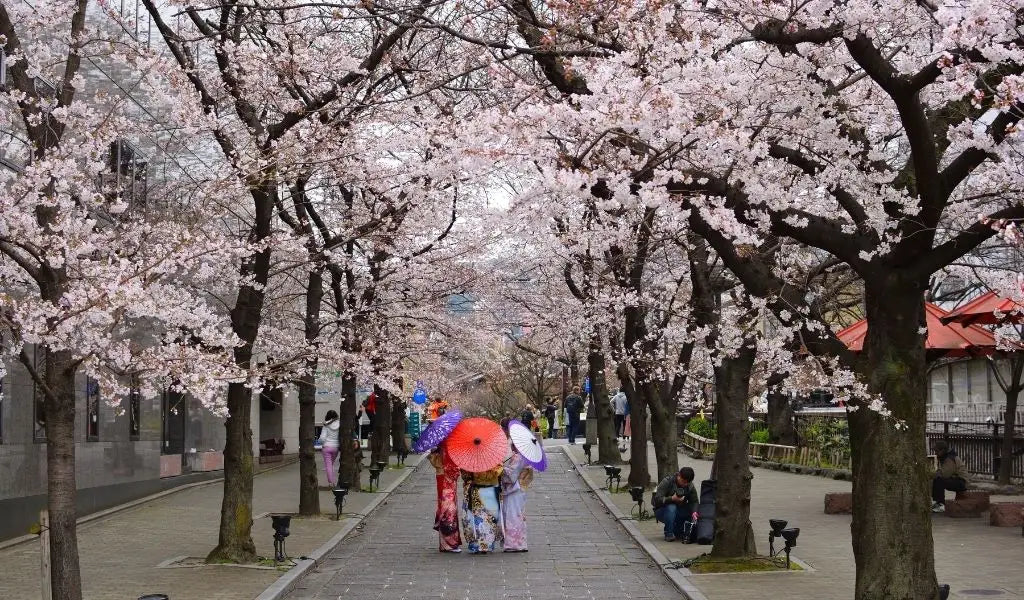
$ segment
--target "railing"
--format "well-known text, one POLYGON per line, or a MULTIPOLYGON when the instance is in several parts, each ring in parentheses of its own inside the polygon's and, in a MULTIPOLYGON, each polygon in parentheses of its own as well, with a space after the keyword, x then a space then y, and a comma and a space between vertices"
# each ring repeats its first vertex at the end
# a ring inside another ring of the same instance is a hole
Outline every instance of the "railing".
MULTIPOLYGON (((748 446, 748 453, 751 457, 767 461, 818 467, 849 468, 849 460, 839 451, 827 453, 807 447, 801 447, 773 444, 750 442, 748 446)), ((707 438, 694 434, 689 431, 683 431, 682 445, 691 450, 699 452, 704 455, 713 455, 717 449, 717 440, 707 438)))
MULTIPOLYGON (((998 473, 1003 437, 1003 423, 982 423, 939 421, 929 421, 926 436, 930 448, 937 440, 945 440, 956 451, 969 473, 994 477, 998 473)), ((1024 432, 1018 429, 1015 433, 1012 461, 1011 477, 1015 479, 1024 479, 1024 432)))

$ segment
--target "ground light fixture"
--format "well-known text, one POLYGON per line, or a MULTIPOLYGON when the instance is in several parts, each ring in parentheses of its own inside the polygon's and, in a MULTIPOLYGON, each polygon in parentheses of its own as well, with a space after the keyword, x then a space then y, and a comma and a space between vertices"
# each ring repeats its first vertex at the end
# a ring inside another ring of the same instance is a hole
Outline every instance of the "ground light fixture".
POLYGON ((612 482, 614 481, 616 485, 615 492, 621 487, 621 467, 617 467, 612 465, 604 465, 607 478, 606 481, 606 488, 612 493, 612 482))
POLYGON ((397 455, 396 462, 397 466, 403 466, 409 454, 409 450, 403 446, 398 450, 397 455))
POLYGON ((949 596, 950 592, 950 585, 946 584, 941 584, 943 585, 939 585, 939 600, 947 600, 949 596))
POLYGON ((647 518, 648 514, 643 502, 644 487, 640 486, 633 486, 629 488, 630 496, 635 504, 631 512, 637 520, 643 520, 647 518))
POLYGON ((334 497, 334 501, 336 508, 336 520, 340 520, 341 515, 343 512, 344 499, 349 490, 345 487, 338 487, 332 490, 334 497))
POLYGON ((380 475, 383 470, 379 463, 374 466, 369 468, 370 478, 369 482, 370 490, 372 492, 375 486, 379 491, 380 479, 380 475))
POLYGON ((291 515, 282 515, 271 515, 272 525, 274 532, 274 540, 275 562, 282 562, 287 558, 285 548, 285 540, 290 534, 290 525, 291 515))
POLYGON ((170 600, 169 596, 165 594, 148 594, 139 597, 138 600, 170 600))
POLYGON ((784 550, 786 555, 786 565, 787 571, 790 567, 790 557, 791 549, 797 545, 796 541, 800 532, 800 528, 788 528, 782 530, 781 534, 785 542, 784 550))
POLYGON ((381 470, 382 472, 387 468, 388 464, 386 461, 378 461, 374 464, 376 464, 377 468, 381 470))
POLYGON ((781 537, 781 532, 787 527, 787 521, 780 519, 769 519, 770 528, 769 537, 769 543, 770 551, 769 556, 775 556, 774 540, 779 537, 781 537))
POLYGON ((591 464, 592 460, 591 451, 592 446, 588 443, 583 443, 582 447, 587 460, 587 465, 591 464))

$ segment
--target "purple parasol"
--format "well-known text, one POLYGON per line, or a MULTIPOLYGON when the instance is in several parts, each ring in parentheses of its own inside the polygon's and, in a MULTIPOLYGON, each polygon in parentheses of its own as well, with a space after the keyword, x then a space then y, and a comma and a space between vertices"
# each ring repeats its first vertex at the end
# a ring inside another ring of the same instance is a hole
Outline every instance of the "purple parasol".
POLYGON ((462 415, 460 411, 456 410, 452 410, 440 416, 427 426, 413 445, 413 451, 419 453, 425 452, 431 450, 441 444, 451 433, 462 419, 462 415))
POLYGON ((508 431, 508 435, 512 443, 516 450, 522 457, 526 463, 538 471, 545 471, 547 464, 546 455, 540 441, 527 426, 517 420, 514 419, 509 422, 508 431))

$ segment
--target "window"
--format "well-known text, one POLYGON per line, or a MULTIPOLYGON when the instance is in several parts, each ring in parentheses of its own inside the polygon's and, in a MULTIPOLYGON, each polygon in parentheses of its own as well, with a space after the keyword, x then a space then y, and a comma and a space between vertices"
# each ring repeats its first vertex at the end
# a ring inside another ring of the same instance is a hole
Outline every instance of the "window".
MULTIPOLYGON (((45 393, 39 385, 35 383, 33 385, 33 405, 34 409, 33 440, 38 442, 42 441, 46 441, 45 393)), ((45 352, 36 345, 33 349, 33 367, 40 379, 45 377, 46 369, 45 352)))
POLYGON ((98 381, 90 377, 87 377, 86 384, 86 437, 87 441, 98 441, 99 437, 99 413, 100 393, 98 381))
POLYGON ((929 396, 928 400, 931 407, 941 407, 949 404, 949 375, 948 366, 943 365, 929 372, 929 396))
POLYGON ((970 387, 969 396, 971 406, 978 407, 984 407, 991 403, 991 398, 989 386, 989 368, 984 359, 976 359, 969 362, 970 387))
POLYGON ((132 380, 128 398, 128 405, 127 409, 129 418, 129 440, 136 441, 140 439, 141 425, 140 417, 141 401, 141 393, 137 378, 133 377, 132 380))
POLYGON ((951 392, 952 390, 951 404, 956 407, 964 407, 968 406, 969 385, 968 364, 965 362, 959 362, 950 365, 951 377, 951 392))
POLYGON ((146 205, 147 187, 147 162, 137 147, 125 140, 118 140, 110 144, 108 159, 108 172, 101 175, 100 183, 105 195, 110 201, 119 200, 128 204, 130 210, 142 209, 146 205))

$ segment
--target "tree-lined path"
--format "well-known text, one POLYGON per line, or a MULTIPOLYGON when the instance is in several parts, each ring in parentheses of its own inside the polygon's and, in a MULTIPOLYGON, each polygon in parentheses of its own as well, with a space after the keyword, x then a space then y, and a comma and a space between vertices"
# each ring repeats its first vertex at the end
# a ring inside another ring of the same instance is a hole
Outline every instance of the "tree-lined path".
POLYGON ((305 577, 289 598, 296 600, 351 598, 390 600, 407 599, 478 599, 541 600, 600 598, 635 599, 679 597, 679 592, 610 515, 575 473, 566 473, 572 465, 560 451, 550 452, 548 471, 537 474, 528 500, 529 552, 480 556, 444 554, 437 552, 437 535, 431 530, 435 499, 433 470, 426 466, 419 468, 366 523, 361 532, 354 532, 334 551, 319 569, 305 577))

